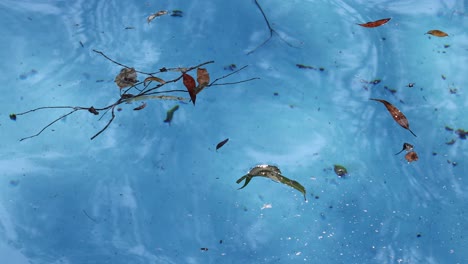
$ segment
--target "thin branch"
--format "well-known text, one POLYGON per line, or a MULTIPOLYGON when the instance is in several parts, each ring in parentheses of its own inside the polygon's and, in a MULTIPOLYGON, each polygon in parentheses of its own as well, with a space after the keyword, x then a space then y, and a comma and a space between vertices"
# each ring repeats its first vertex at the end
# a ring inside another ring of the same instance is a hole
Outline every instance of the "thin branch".
MULTIPOLYGON (((112 59, 103 53, 103 52, 93 49, 94 52, 99 54, 108 60, 117 65, 121 66, 125 68, 131 69, 133 67, 130 67, 121 63, 118 62, 112 59)), ((143 72, 135 70, 137 72, 143 74, 150 75, 150 73, 143 72)))
POLYGON ((82 210, 85 215, 92 221, 95 223, 99 223, 93 218, 83 209, 84 210, 82 210))
POLYGON ((233 82, 224 83, 214 84, 211 86, 215 86, 228 85, 237 84, 247 82, 254 80, 261 79, 257 77, 254 78, 252 78, 244 80, 233 82))
POLYGON ((22 115, 26 114, 40 110, 47 109, 75 109, 78 107, 68 106, 49 106, 45 107, 40 107, 33 109, 20 113, 15 113, 18 117, 18 115, 22 115))
POLYGON ((226 78, 243 70, 249 66, 247 65, 244 66, 228 74, 223 76, 216 79, 208 85, 208 87, 213 85, 218 81, 222 79, 226 78))
POLYGON ((99 135, 106 130, 113 121, 115 117, 115 113, 114 110, 116 105, 115 104, 112 108, 111 112, 112 116, 111 118, 105 126, 105 127, 100 130, 100 131, 90 138, 92 140, 98 136, 99 135))
MULTIPOLYGON (((19 139, 21 140, 19 141, 23 141, 23 140, 32 138, 38 136, 46 129, 55 123, 69 115, 70 115, 79 110, 83 110, 81 108, 77 108, 66 114, 61 116, 50 123, 44 127, 37 133, 31 136, 19 139)), ((51 108, 55 108, 53 107, 48 107, 51 108)), ((45 108, 47 108, 46 106, 45 108)))
POLYGON ((281 40, 289 46, 297 48, 282 37, 278 34, 276 30, 272 28, 268 19, 262 8, 258 2, 259 1, 255 0, 255 4, 260 11, 266 23, 269 30, 269 34, 270 34, 268 38, 258 46, 252 50, 246 53, 249 55, 256 51, 258 49, 265 45, 266 43, 270 41, 274 34, 276 34, 280 39, 281 40))

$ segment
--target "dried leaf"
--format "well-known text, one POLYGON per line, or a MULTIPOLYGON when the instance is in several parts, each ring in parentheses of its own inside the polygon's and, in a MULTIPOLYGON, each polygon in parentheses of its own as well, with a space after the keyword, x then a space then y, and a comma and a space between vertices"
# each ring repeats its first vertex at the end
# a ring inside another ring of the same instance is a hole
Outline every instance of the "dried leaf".
POLYGON ((133 109, 134 110, 136 111, 144 109, 147 105, 145 102, 143 103, 139 106, 133 109))
POLYGON ((415 137, 417 137, 413 131, 409 128, 409 123, 405 115, 398 109, 394 106, 388 102, 384 100, 380 99, 371 99, 373 98, 369 99, 372 100, 380 102, 384 104, 390 114, 397 123, 402 127, 406 129, 412 133, 415 137))
POLYGON ((414 146, 409 143, 404 143, 403 146, 402 150, 395 154, 396 155, 397 155, 404 151, 405 149, 408 152, 413 150, 414 146))
POLYGON ((210 81, 210 77, 209 74, 205 68, 198 68, 197 71, 197 78, 198 86, 196 92, 197 94, 204 88, 208 85, 210 81))
POLYGON ((225 145, 229 140, 229 138, 226 138, 226 139, 220 142, 216 145, 216 150, 217 150, 225 145))
POLYGON ((148 24, 149 23, 154 19, 157 17, 168 14, 168 11, 162 10, 150 15, 147 19, 148 24))
POLYGON ((364 23, 365 24, 357 24, 363 27, 370 28, 378 27, 383 25, 387 23, 387 22, 391 20, 391 18, 384 18, 386 19, 381 19, 376 21, 364 23))
POLYGON ((195 92, 196 85, 195 81, 193 77, 185 73, 183 73, 183 82, 189 93, 191 99, 194 105, 195 105, 196 97, 196 90, 195 92))
POLYGON ((440 30, 430 30, 425 34, 430 34, 437 37, 447 37, 448 35, 448 34, 440 30))
POLYGON ((405 155, 405 159, 410 163, 411 162, 416 161, 418 160, 418 156, 416 152, 412 151, 410 152, 409 152, 405 155))
POLYGON ((130 97, 124 101, 127 103, 129 103, 137 101, 146 100, 158 99, 165 100, 171 100, 184 101, 189 100, 186 98, 174 96, 164 95, 146 95, 142 96, 136 96, 130 97))
POLYGON ((303 194, 306 201, 306 190, 301 184, 282 175, 278 167, 271 165, 258 165, 253 168, 245 175, 240 178, 235 182, 238 184, 244 180, 245 180, 244 185, 238 189, 245 188, 253 177, 264 177, 272 179, 272 180, 289 186, 297 190, 303 194))
POLYGON ((179 105, 175 105, 175 106, 167 111, 166 119, 163 121, 170 124, 173 118, 174 112, 179 109, 179 105))
POLYGON ((123 68, 120 72, 116 77, 114 81, 119 87, 121 89, 126 88, 124 87, 129 87, 133 85, 137 82, 137 74, 134 68, 123 68))
POLYGON ((146 86, 146 83, 151 81, 155 81, 161 83, 161 84, 165 84, 166 82, 162 79, 154 76, 150 76, 150 77, 145 78, 144 82, 144 86, 146 86))

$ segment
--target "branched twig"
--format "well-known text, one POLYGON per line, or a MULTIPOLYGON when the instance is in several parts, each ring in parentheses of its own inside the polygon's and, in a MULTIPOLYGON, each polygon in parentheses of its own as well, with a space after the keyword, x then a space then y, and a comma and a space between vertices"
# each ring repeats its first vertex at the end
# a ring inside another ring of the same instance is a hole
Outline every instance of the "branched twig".
MULTIPOLYGON (((48 128, 60 120, 80 110, 85 110, 92 114, 97 115, 103 112, 99 120, 101 120, 109 110, 111 113, 111 118, 107 121, 106 125, 90 138, 92 140, 108 129, 108 128, 115 119, 115 108, 119 105, 125 103, 130 103, 136 101, 148 99, 156 99, 185 100, 185 98, 175 96, 163 95, 168 93, 181 92, 186 93, 189 91, 177 89, 161 91, 162 90, 155 90, 167 84, 176 82, 183 78, 183 74, 208 64, 214 63, 214 61, 208 61, 186 68, 163 68, 157 73, 171 71, 183 72, 181 75, 171 80, 167 80, 152 87, 150 87, 143 82, 138 82, 129 87, 124 90, 120 90, 120 98, 111 104, 100 108, 75 106, 52 106, 40 107, 16 114, 11 114, 10 117, 15 120, 16 116, 26 114, 40 110, 49 109, 71 109, 71 111, 57 118, 45 126, 36 134, 20 139, 20 141, 38 136, 48 128), (134 94, 129 93, 133 88, 138 92, 134 94), (156 94, 164 94, 159 96, 156 94)), ((206 87, 218 85, 225 85, 242 83, 254 80, 259 78, 252 78, 235 82, 223 83, 218 84, 216 82, 239 72, 247 67, 247 66, 242 67, 242 68, 216 79, 206 87)), ((112 59, 100 51, 92 50, 113 63, 122 67, 130 69, 131 67, 127 66, 112 59)), ((138 73, 152 77, 154 73, 147 73, 134 70, 138 73)))
POLYGON ((265 45, 268 41, 270 41, 274 34, 276 34, 280 39, 281 40, 289 46, 292 47, 296 47, 287 41, 282 37, 278 34, 276 30, 272 28, 268 19, 262 8, 258 2, 259 1, 255 0, 255 4, 260 11, 266 23, 269 30, 269 36, 265 41, 255 48, 247 53, 247 55, 249 55, 256 51, 258 49, 265 45))

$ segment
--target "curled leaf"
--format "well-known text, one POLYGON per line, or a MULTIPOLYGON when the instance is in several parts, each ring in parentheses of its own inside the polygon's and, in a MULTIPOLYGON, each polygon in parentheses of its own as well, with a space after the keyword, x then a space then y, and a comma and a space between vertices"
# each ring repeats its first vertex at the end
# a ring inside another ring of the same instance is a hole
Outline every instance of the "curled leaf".
POLYGON ((134 68, 123 68, 120 72, 116 77, 114 81, 119 87, 121 89, 126 88, 124 87, 129 87, 133 85, 137 82, 137 74, 134 68))
POLYGON ((162 79, 154 76, 150 76, 150 77, 145 78, 144 82, 144 86, 146 86, 146 83, 151 81, 155 81, 161 83, 161 84, 165 84, 166 82, 162 79))
POLYGON ((346 168, 340 165, 334 165, 334 171, 339 177, 343 177, 346 176, 348 172, 347 172, 346 168))
POLYGON ((280 170, 278 167, 271 165, 257 165, 248 172, 248 173, 237 180, 236 183, 240 184, 239 183, 245 180, 244 185, 238 189, 246 187, 253 177, 264 177, 269 178, 276 182, 280 182, 281 183, 289 186, 297 190, 303 194, 306 201, 306 190, 301 184, 282 175, 280 170))
POLYGON ((136 111, 144 109, 147 105, 145 102, 143 103, 139 106, 133 109, 134 110, 136 111))
POLYGON ((185 73, 182 74, 183 78, 183 81, 184 85, 187 89, 189 93, 191 99, 194 105, 195 105, 196 97, 196 90, 195 92, 196 85, 195 81, 193 77, 185 73))
POLYGON ((364 23, 362 24, 357 24, 363 27, 370 28, 378 27, 383 25, 387 23, 387 22, 391 20, 391 18, 384 18, 386 19, 381 19, 376 21, 364 23))
POLYGON ((196 93, 198 93, 209 84, 210 80, 209 74, 205 68, 197 68, 197 79, 198 85, 196 93))
POLYGON ((147 22, 149 23, 157 17, 168 14, 168 11, 162 10, 150 15, 149 17, 148 15, 147 22))
POLYGON ((167 112, 166 119, 163 121, 170 124, 173 118, 174 112, 179 109, 179 105, 175 105, 175 106, 168 110, 167 112))
POLYGON ((425 34, 429 34, 437 37, 447 37, 448 35, 448 34, 440 30, 430 30, 425 34))

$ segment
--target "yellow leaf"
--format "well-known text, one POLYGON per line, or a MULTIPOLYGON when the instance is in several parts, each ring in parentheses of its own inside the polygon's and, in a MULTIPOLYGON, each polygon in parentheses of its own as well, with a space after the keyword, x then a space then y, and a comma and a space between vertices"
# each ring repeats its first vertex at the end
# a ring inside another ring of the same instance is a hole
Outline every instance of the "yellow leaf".
POLYGON ((168 14, 168 11, 162 10, 150 15, 147 19, 148 24, 149 23, 154 19, 157 17, 168 14))

